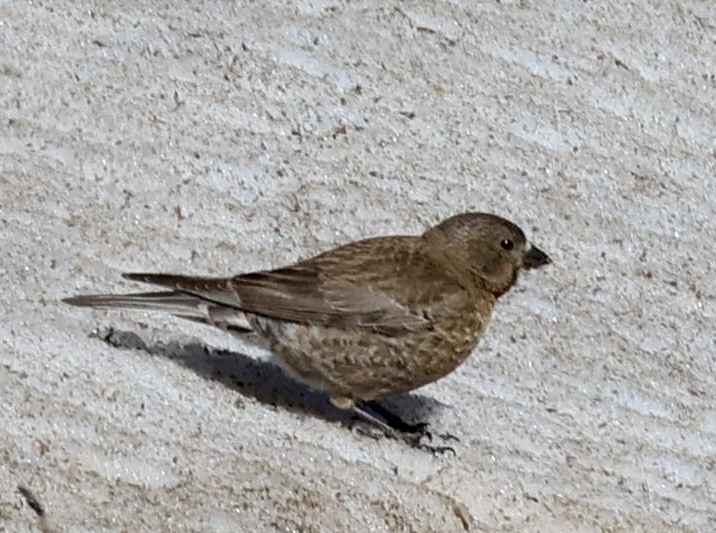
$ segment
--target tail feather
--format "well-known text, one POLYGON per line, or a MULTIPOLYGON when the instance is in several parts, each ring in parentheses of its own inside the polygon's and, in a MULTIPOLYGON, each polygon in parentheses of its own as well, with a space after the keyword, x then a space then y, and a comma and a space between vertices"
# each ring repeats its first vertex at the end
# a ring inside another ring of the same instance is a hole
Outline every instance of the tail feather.
POLYGON ((193 296, 173 291, 137 293, 129 294, 108 294, 84 295, 63 299, 62 301, 71 305, 83 307, 108 308, 117 308, 151 310, 184 314, 191 316, 202 317, 207 317, 207 302, 193 296))
POLYGON ((244 313, 237 309, 206 300, 197 296, 176 291, 153 292, 124 294, 106 294, 84 295, 63 299, 65 303, 76 306, 108 309, 115 308, 165 312, 186 319, 201 323, 212 325, 231 331, 241 333, 251 331, 251 327, 244 313))
POLYGON ((211 281, 215 278, 204 278, 188 276, 169 274, 145 273, 123 273, 122 278, 129 280, 173 288, 180 284, 190 282, 195 282, 199 280, 211 281))
POLYGON ((232 278, 220 278, 185 276, 170 274, 138 273, 126 273, 121 276, 125 279, 156 285, 199 298, 232 307, 241 308, 242 304, 232 284, 232 278))

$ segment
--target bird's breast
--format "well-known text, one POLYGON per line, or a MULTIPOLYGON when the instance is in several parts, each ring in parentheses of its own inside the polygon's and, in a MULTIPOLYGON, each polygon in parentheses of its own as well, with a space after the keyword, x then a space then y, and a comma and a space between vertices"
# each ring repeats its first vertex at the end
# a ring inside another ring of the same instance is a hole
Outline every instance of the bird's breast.
POLYGON ((251 320, 255 330, 275 356, 275 361, 296 377, 316 388, 350 398, 373 399, 404 393, 434 381, 451 372, 467 358, 476 346, 489 318, 489 309, 473 306, 453 307, 448 313, 441 310, 433 312, 433 327, 409 332, 396 336, 385 335, 367 328, 345 329, 314 325, 292 323, 253 316, 251 320))

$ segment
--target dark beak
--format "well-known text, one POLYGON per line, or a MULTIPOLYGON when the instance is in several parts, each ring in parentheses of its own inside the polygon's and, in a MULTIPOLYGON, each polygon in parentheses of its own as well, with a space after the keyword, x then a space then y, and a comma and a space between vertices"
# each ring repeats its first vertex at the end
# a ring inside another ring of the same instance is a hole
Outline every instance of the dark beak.
POLYGON ((531 245, 529 249, 525 254, 523 258, 523 267, 527 269, 538 268, 545 265, 552 263, 552 260, 545 253, 535 246, 531 245))

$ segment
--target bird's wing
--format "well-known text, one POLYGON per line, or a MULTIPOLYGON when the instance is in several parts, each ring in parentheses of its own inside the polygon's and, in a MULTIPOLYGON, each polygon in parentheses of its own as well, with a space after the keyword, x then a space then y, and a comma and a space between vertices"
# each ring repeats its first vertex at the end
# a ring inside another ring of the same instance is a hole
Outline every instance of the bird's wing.
POLYGON ((200 278, 155 274, 127 274, 126 278, 160 285, 261 316, 293 322, 344 328, 366 328, 391 336, 398 336, 418 330, 431 329, 434 325, 432 307, 439 306, 462 291, 460 287, 441 274, 411 238, 398 239, 392 238, 356 242, 286 268, 240 275, 233 278, 220 279, 200 278))

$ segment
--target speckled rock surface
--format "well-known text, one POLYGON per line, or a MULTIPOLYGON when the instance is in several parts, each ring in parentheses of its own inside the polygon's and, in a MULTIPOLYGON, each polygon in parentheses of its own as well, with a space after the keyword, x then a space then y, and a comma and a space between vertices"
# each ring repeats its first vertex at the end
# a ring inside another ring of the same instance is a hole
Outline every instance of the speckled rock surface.
POLYGON ((3 2, 0 7, 0 267, 4 303, 0 309, 0 531, 426 531, 716 531, 716 177, 716 8, 707 2, 427 2, 409 2, 191 2, 3 2), (261 359, 265 354, 220 332, 153 314, 79 310, 58 302, 72 293, 137 288, 119 278, 121 271, 156 270, 218 275, 285 264, 353 239, 388 233, 415 233, 440 219, 464 210, 488 210, 513 219, 556 261, 550 268, 526 275, 498 308, 480 348, 455 374, 392 403, 406 416, 427 417, 435 428, 461 436, 455 454, 438 457, 350 431, 349 422, 321 396, 291 382, 261 359), (41 523, 16 487, 30 488, 47 512, 41 523))

